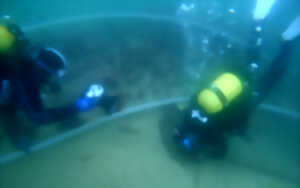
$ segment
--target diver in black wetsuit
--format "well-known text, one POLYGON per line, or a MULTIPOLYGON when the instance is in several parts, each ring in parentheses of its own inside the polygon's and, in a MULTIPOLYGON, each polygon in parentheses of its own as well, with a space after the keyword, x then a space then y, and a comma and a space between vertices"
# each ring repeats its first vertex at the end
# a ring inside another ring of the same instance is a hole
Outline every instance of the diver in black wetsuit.
POLYGON ((55 108, 45 108, 41 96, 43 87, 50 87, 50 91, 57 92, 61 89, 57 78, 63 75, 65 67, 65 59, 62 54, 55 49, 49 48, 35 47, 27 40, 19 27, 10 21, 9 17, 5 17, 0 20, 0 104, 1 114, 3 114, 5 119, 4 126, 7 133, 16 147, 27 151, 29 148, 29 143, 25 132, 26 126, 22 126, 17 120, 16 114, 20 110, 37 126, 43 125, 62 120, 72 117, 80 112, 89 110, 97 106, 103 107, 110 114, 116 106, 118 98, 115 96, 108 96, 101 85, 91 85, 86 93, 79 99, 67 106, 55 108))
POLYGON ((294 21, 282 35, 281 47, 279 53, 272 62, 269 69, 261 76, 257 74, 259 67, 259 54, 258 50, 260 46, 261 42, 260 34, 261 30, 260 23, 266 15, 263 16, 255 15, 254 30, 250 40, 247 62, 247 66, 234 68, 229 68, 220 74, 213 80, 206 85, 191 98, 189 106, 184 111, 182 120, 173 130, 173 136, 176 144, 180 151, 192 157, 198 158, 201 156, 216 158, 224 157, 227 151, 228 139, 234 135, 243 135, 247 127, 247 122, 251 114, 270 92, 273 87, 282 77, 289 64, 289 59, 292 52, 292 47, 296 39, 300 34, 300 17, 296 18, 294 21))

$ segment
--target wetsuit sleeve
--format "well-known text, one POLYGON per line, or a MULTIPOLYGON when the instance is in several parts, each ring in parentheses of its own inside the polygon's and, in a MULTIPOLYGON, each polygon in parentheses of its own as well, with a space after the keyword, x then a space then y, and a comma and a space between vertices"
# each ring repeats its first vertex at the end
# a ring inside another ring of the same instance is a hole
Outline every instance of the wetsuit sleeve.
POLYGON ((99 100, 82 97, 67 105, 59 107, 47 108, 46 109, 40 96, 40 91, 38 87, 34 87, 34 84, 27 88, 25 83, 19 82, 14 83, 16 89, 15 94, 17 104, 24 112, 29 119, 35 123, 39 125, 43 125, 57 122, 73 118, 77 115, 82 112, 88 111, 96 107, 101 107, 109 114, 114 112, 116 105, 117 100, 117 96, 111 96, 103 95, 99 100))
POLYGON ((79 112, 80 111, 76 110, 75 105, 71 104, 63 107, 51 108, 45 108, 43 104, 43 102, 40 96, 40 91, 38 87, 35 87, 34 83, 29 88, 25 87, 28 86, 21 81, 15 81, 13 82, 14 88, 14 99, 15 105, 19 107, 25 114, 29 119, 35 123, 40 125, 52 123, 63 120, 69 118, 73 116, 79 112))

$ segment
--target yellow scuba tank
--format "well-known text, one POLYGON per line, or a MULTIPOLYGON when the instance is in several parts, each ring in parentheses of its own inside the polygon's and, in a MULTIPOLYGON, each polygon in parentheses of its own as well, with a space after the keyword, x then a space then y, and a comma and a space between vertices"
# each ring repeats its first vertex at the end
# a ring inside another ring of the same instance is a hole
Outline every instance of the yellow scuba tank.
POLYGON ((21 30, 10 18, 9 16, 5 16, 0 18, 0 66, 7 71, 10 71, 15 72, 19 71, 23 61, 21 61, 23 57, 22 56, 23 50, 25 46, 25 39, 21 30))
POLYGON ((0 55, 9 53, 9 52, 14 46, 16 41, 16 37, 5 28, 4 26, 0 25, 0 55))
POLYGON ((197 101, 198 105, 202 107, 208 114, 215 114, 219 112, 220 112, 236 98, 242 93, 243 87, 242 81, 235 75, 232 73, 227 72, 222 74, 211 84, 210 88, 200 91, 197 95, 197 101))

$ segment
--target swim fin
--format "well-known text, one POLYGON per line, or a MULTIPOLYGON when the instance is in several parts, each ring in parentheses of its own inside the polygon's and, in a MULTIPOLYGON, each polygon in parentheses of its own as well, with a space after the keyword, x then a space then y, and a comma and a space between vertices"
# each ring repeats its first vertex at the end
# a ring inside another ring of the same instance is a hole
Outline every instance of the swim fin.
POLYGON ((256 20, 262 20, 268 15, 271 10, 272 6, 274 5, 276 0, 257 0, 256 6, 254 12, 253 18, 256 20))
POLYGON ((283 40, 288 41, 290 41, 294 39, 298 36, 300 35, 300 16, 298 16, 288 27, 282 34, 282 36, 283 40))

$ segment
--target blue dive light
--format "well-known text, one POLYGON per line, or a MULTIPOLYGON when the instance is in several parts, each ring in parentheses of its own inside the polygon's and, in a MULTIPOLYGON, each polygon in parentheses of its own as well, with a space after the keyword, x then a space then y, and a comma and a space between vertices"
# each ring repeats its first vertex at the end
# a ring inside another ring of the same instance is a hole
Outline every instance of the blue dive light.
POLYGON ((81 111, 86 111, 90 110, 95 107, 98 102, 103 94, 104 92, 104 88, 100 85, 94 84, 90 86, 88 90, 85 94, 85 96, 81 98, 76 101, 76 107, 81 111))

